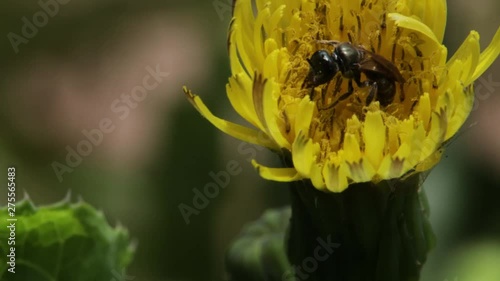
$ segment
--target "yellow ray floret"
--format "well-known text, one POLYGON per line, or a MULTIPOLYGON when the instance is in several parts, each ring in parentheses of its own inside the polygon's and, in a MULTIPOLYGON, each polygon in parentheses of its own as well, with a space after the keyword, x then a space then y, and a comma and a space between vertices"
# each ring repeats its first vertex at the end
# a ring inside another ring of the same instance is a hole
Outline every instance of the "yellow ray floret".
POLYGON ((279 150, 279 147, 272 141, 267 137, 263 136, 263 134, 259 131, 248 128, 219 118, 213 115, 198 96, 194 95, 191 91, 184 87, 184 91, 189 100, 193 105, 200 113, 200 114, 206 118, 216 127, 225 133, 230 135, 241 140, 254 144, 260 145, 275 150, 279 150))

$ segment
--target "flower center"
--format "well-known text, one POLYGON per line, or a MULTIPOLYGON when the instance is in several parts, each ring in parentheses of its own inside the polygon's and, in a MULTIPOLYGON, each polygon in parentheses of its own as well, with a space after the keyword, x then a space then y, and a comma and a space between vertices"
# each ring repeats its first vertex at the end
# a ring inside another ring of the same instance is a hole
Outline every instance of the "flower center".
POLYGON ((300 16, 303 22, 302 31, 296 33, 296 38, 287 38, 290 61, 287 77, 282 85, 282 93, 279 106, 282 110, 285 122, 289 119, 287 107, 295 100, 300 100, 307 94, 316 104, 316 108, 308 136, 321 145, 325 156, 331 152, 337 152, 342 148, 345 132, 359 134, 359 130, 352 126, 353 120, 364 121, 367 111, 383 110, 386 123, 407 119, 412 115, 418 120, 417 106, 421 95, 429 93, 432 108, 436 103, 438 83, 436 61, 428 51, 426 55, 420 46, 426 41, 414 33, 410 33, 389 25, 386 20, 388 11, 397 11, 397 7, 388 7, 395 4, 373 4, 374 1, 364 1, 361 8, 355 12, 343 10, 338 7, 332 7, 325 1, 319 1, 314 12, 301 11, 300 16), (311 86, 304 83, 313 67, 308 61, 317 50, 326 50, 340 66, 339 71, 326 83, 311 86), (342 55, 342 51, 336 49, 342 42, 349 42, 349 46, 359 51, 363 55, 358 61, 348 62, 333 53, 342 55), (360 79, 357 83, 352 75, 359 75, 360 79), (403 78, 400 82, 395 78, 396 74, 403 78), (324 41, 334 41, 331 45, 324 41), (396 73, 391 73, 390 69, 394 69, 396 73))

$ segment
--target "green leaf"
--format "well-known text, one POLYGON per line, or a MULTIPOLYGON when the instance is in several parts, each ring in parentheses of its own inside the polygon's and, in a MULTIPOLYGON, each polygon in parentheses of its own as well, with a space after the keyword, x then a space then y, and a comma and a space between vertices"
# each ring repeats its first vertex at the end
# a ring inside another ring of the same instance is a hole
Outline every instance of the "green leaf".
POLYGON ((11 247, 15 247, 15 273, 9 272, 10 265, 4 262, 0 263, 0 281, 24 281, 28 280, 45 281, 116 281, 133 280, 128 276, 124 275, 124 270, 130 263, 133 256, 134 248, 130 241, 128 233, 123 227, 119 226, 113 228, 109 225, 101 212, 84 202, 71 204, 68 198, 52 206, 35 207, 28 197, 16 203, 15 222, 15 245, 8 245, 8 239, 12 232, 5 226, 10 224, 7 207, 0 208, 0 221, 2 225, 0 229, 0 246, 3 262, 12 251, 11 247))
POLYGON ((272 281, 281 281, 286 279, 287 275, 293 275, 292 269, 288 261, 285 250, 285 239, 288 223, 291 215, 291 211, 289 207, 278 209, 271 209, 266 211, 261 218, 251 223, 247 224, 243 230, 231 245, 226 256, 226 267, 229 274, 229 280, 234 281, 259 281, 263 280, 272 281))

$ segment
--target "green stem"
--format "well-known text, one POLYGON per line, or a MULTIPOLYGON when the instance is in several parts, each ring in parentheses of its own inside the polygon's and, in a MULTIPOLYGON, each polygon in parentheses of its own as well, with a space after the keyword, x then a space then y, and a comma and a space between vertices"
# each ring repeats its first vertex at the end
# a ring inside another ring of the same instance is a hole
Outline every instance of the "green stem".
POLYGON ((428 219, 428 212, 426 208, 425 195, 421 187, 421 175, 416 174, 403 181, 383 181, 377 184, 371 183, 360 183, 352 185, 342 193, 327 193, 316 190, 309 181, 295 182, 292 191, 292 213, 287 252, 289 259, 296 269, 296 277, 300 280, 323 281, 332 280, 355 281, 413 281, 419 279, 420 270, 424 263, 428 252, 433 246, 434 237, 428 219))

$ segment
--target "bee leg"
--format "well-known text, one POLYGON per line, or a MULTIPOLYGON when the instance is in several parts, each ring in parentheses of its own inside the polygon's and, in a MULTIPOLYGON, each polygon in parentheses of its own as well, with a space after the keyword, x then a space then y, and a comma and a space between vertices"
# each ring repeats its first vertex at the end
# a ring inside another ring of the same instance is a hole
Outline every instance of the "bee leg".
POLYGON ((365 86, 370 86, 370 90, 368 95, 366 99, 366 105, 368 106, 374 99, 378 91, 378 86, 376 82, 372 81, 365 81, 365 86))
POLYGON ((360 81, 360 73, 357 73, 359 74, 355 76, 354 79, 357 85, 361 88, 370 87, 370 90, 367 97, 365 102, 367 106, 374 100, 376 95, 377 95, 378 89, 378 83, 372 80, 367 80, 363 82, 360 81))
POLYGON ((310 71, 304 80, 301 86, 301 89, 312 87, 314 87, 315 86, 313 80, 313 76, 315 74, 311 71, 310 71))
POLYGON ((354 92, 354 88, 352 84, 352 79, 350 79, 348 83, 348 92, 347 92, 343 94, 334 102, 330 105, 326 107, 322 108, 323 110, 331 108, 337 105, 339 102, 344 100, 350 96, 354 92))
POLYGON ((334 96, 340 91, 340 87, 341 87, 343 80, 341 77, 337 76, 336 81, 336 82, 334 90, 334 96))
POLYGON ((315 97, 315 88, 313 87, 311 88, 310 89, 310 94, 309 92, 310 100, 313 101, 315 97))
POLYGON ((354 91, 353 83, 351 78, 348 83, 348 91, 340 96, 335 103, 335 104, 343 100, 344 100, 350 96, 354 91))

